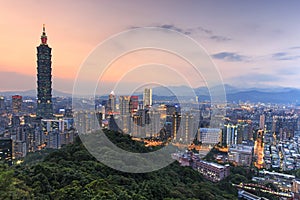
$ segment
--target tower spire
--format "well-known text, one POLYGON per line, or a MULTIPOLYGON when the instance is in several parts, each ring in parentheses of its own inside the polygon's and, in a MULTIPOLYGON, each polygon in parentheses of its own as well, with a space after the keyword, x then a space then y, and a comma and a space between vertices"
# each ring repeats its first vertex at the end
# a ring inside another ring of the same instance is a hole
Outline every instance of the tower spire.
POLYGON ((51 57, 52 57, 51 53, 51 49, 47 44, 47 36, 45 30, 45 25, 43 25, 43 27, 41 37, 41 43, 37 48, 37 108, 36 113, 38 118, 51 119, 53 116, 52 91, 52 76, 51 57))
POLYGON ((43 31, 41 37, 41 44, 46 45, 47 45, 47 36, 45 30, 45 24, 43 24, 43 31))

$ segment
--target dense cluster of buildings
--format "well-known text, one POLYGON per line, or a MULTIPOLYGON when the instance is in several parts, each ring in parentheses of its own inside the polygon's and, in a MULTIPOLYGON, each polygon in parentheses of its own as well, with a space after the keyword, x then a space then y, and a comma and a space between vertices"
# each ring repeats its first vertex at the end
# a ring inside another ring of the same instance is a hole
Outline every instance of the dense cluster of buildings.
POLYGON ((258 176, 253 177, 252 180, 253 182, 261 185, 265 185, 270 184, 275 186, 280 194, 284 194, 289 195, 293 197, 293 199, 300 199, 300 180, 295 177, 297 176, 277 172, 264 170, 260 170, 258 176))
POLYGON ((77 134, 73 126, 73 120, 72 111, 69 103, 70 100, 62 98, 52 98, 52 78, 51 55, 51 49, 47 43, 47 37, 44 26, 40 44, 37 48, 37 98, 27 97, 23 97, 20 95, 15 95, 8 97, 0 97, 0 159, 11 165, 15 159, 23 158, 29 152, 33 152, 45 148, 59 148, 64 145, 73 142, 74 138, 77 134), (53 99, 56 103, 56 106, 53 106, 53 99))
POLYGON ((282 139, 275 137, 275 135, 270 133, 266 133, 265 135, 264 156, 264 167, 267 169, 271 169, 284 171, 295 170, 300 169, 300 150, 299 148, 300 136, 298 133, 294 134, 294 137, 287 139, 282 140, 282 139))
POLYGON ((232 163, 237 166, 251 166, 251 165, 253 161, 253 150, 254 150, 253 146, 245 145, 231 145, 228 152, 228 160, 231 164, 232 163))
MULTIPOLYGON (((96 102, 96 110, 92 112, 97 113, 102 120, 96 119, 95 120, 100 123, 100 127, 123 132, 123 133, 128 134, 134 137, 143 138, 154 138, 163 140, 167 140, 171 139, 175 142, 190 144, 194 139, 198 129, 199 123, 199 109, 194 109, 192 108, 188 111, 182 111, 181 107, 178 103, 158 102, 153 103, 152 96, 152 88, 145 88, 142 97, 136 95, 132 96, 121 96, 117 97, 112 91, 108 98, 108 99, 99 98, 96 102)), ((90 123, 87 116, 91 111, 75 111, 74 115, 75 117, 75 121, 82 121, 80 115, 85 112, 86 118, 85 123, 80 123, 83 125, 78 129, 82 129, 81 132, 89 132, 89 128, 85 125, 90 123)), ((190 104, 196 106, 195 102, 194 104, 190 104)))
MULTIPOLYGON (((204 149, 210 149, 216 146, 221 154, 215 156, 216 161, 224 165, 200 160, 201 155, 191 153, 173 154, 173 158, 177 160, 184 166, 190 166, 211 181, 216 182, 226 178, 229 174, 229 163, 235 166, 241 166, 263 168, 270 171, 260 171, 260 175, 252 180, 261 183, 272 182, 279 190, 299 194, 300 182, 294 176, 271 172, 273 170, 284 171, 300 169, 300 117, 300 107, 293 105, 277 105, 256 103, 230 103, 224 106, 226 113, 222 118, 222 123, 211 122, 213 112, 209 102, 198 102, 199 98, 193 101, 189 99, 180 103, 161 99, 152 99, 152 88, 144 88, 142 95, 118 96, 112 91, 107 97, 99 97, 88 99, 74 99, 73 103, 78 101, 83 109, 72 111, 71 98, 52 98, 52 60, 51 49, 47 43, 47 35, 43 26, 41 42, 37 49, 37 98, 18 95, 14 95, 7 97, 0 97, 0 161, 6 162, 11 165, 15 159, 22 158, 28 153, 47 148, 57 149, 72 142, 78 133, 86 134, 102 128, 118 131, 136 138, 141 138, 145 140, 168 141, 175 145, 197 145, 204 149), (85 106, 90 108, 94 109, 85 109, 85 106)), ((246 192, 243 192, 239 195, 252 196, 246 192)))

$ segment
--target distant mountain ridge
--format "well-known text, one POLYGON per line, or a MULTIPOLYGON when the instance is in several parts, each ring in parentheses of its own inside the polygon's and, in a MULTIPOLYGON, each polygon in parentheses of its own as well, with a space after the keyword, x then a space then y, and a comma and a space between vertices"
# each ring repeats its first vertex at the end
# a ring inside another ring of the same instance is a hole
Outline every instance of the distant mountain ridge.
POLYGON ((298 104, 300 101, 300 90, 298 89, 288 89, 284 91, 275 92, 277 91, 270 92, 258 91, 257 90, 243 91, 231 94, 227 94, 227 101, 232 102, 236 102, 241 101, 245 102, 246 101, 254 102, 271 103, 283 103, 285 104, 294 103, 298 104))
MULTIPOLYGON (((291 103, 300 103, 300 89, 287 87, 260 88, 239 88, 229 85, 225 84, 224 87, 227 101, 230 102, 237 102, 241 101, 245 102, 248 101, 252 102, 271 103, 282 103, 286 104, 291 103)), ((200 101, 205 100, 210 100, 210 96, 209 91, 207 87, 200 87, 192 89, 187 86, 171 86, 167 88, 165 87, 157 87, 153 88, 153 98, 164 97, 168 98, 176 96, 182 96, 193 97, 196 95, 198 96, 200 101)), ((26 91, 10 91, 0 92, 0 96, 7 96, 18 95, 25 96, 36 97, 36 90, 28 90, 26 91)), ((72 97, 72 94, 53 90, 53 97, 72 97)), ((211 89, 219 89, 224 86, 217 86, 211 89)), ((142 96, 142 92, 138 92, 134 94, 137 95, 142 96)), ((102 97, 109 96, 108 95, 101 95, 102 97)))
MULTIPOLYGON (((27 96, 32 97, 36 97, 37 95, 37 91, 35 90, 27 90, 23 91, 8 91, 0 92, 1 97, 2 96, 7 96, 5 97, 16 95, 27 96)), ((55 90, 52 91, 52 96, 55 97, 72 97, 72 94, 59 91, 55 90)))
MULTIPOLYGON (((225 84, 224 86, 216 86, 213 90, 217 88, 224 87, 226 98, 228 102, 237 102, 241 101, 245 102, 248 101, 252 102, 271 103, 282 103, 286 104, 291 103, 300 103, 300 89, 287 87, 260 88, 239 88, 229 85, 225 84)), ((174 93, 183 95, 187 94, 191 94, 191 92, 186 92, 191 89, 186 86, 178 86, 174 87, 172 86, 167 89, 162 87, 153 88, 153 94, 159 96, 174 96, 174 93), (174 91, 172 93, 167 91, 174 91)), ((194 89, 194 94, 198 96, 200 101, 203 100, 210 100, 210 95, 209 91, 207 87, 199 87, 194 89)))

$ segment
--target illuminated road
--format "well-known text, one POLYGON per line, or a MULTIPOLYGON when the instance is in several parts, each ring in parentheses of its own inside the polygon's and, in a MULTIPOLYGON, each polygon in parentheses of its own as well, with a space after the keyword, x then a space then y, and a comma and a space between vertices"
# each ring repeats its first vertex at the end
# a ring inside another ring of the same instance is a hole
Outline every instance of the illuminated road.
POLYGON ((240 183, 240 184, 236 185, 238 184, 231 184, 234 186, 238 188, 239 188, 249 191, 257 191, 255 192, 259 191, 264 193, 268 193, 274 195, 286 198, 292 198, 292 195, 290 193, 278 192, 274 191, 270 188, 266 187, 262 185, 256 184, 247 183, 247 184, 240 183))
POLYGON ((263 135, 263 131, 261 130, 259 131, 258 132, 258 136, 255 142, 254 149, 254 153, 257 158, 256 162, 253 164, 259 169, 260 169, 264 167, 264 150, 263 135))

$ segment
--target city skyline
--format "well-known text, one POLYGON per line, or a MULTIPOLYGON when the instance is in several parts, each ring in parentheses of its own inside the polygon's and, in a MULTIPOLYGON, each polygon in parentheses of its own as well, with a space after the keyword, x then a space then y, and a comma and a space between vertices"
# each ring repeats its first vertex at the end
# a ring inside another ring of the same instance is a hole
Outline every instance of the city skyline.
POLYGON ((1 1, 2 8, 0 14, 0 131, 0 199, 172 199, 300 199, 300 85, 298 81, 300 53, 300 27, 298 23, 300 1, 285 2, 276 0, 258 1, 217 0, 213 1, 190 1, 168 0, 162 1, 132 0, 40 1, 36 0, 20 1, 1 1))
MULTIPOLYGON (((50 39, 49 45, 53 48, 53 89, 71 93, 73 86, 73 82, 81 65, 92 50, 101 42, 113 35, 132 28, 150 26, 171 29, 182 33, 196 40, 206 51, 218 68, 225 83, 235 86, 254 87, 282 86, 287 87, 300 87, 297 81, 298 71, 298 62, 300 58, 300 29, 295 25, 300 15, 297 10, 299 3, 295 1, 285 3, 277 1, 255 2, 243 2, 231 1, 226 3, 221 1, 213 2, 192 2, 169 1, 156 3, 143 1, 132 4, 132 1, 117 1, 111 2, 107 1, 63 2, 39 2, 35 1, 19 2, 3 2, 4 8, 0 15, 1 21, 1 35, 0 40, 2 44, 0 51, 3 56, 0 61, 1 86, 0 91, 21 90, 35 89, 36 85, 35 69, 36 55, 35 48, 39 43, 38 39, 41 31, 41 25, 45 23, 47 27, 47 33, 50 39), (19 80, 12 82, 8 80, 19 80)), ((115 67, 121 67, 125 70, 130 70, 130 67, 150 62, 149 58, 143 57, 138 61, 133 61, 135 57, 142 55, 138 53, 120 59, 115 63, 115 67)), ((172 60, 166 64, 180 68, 185 67, 185 63, 172 60)), ((157 55, 153 52, 145 52, 155 57, 157 62, 162 58, 173 58, 169 55, 157 55)), ((116 81, 117 74, 111 74, 106 81, 110 84, 116 81)), ((195 87, 206 85, 203 80, 192 80, 195 87)), ((133 81, 129 81, 125 84, 140 84, 140 77, 133 81)), ((172 80, 168 80, 171 85, 179 85, 182 83, 172 80)))

